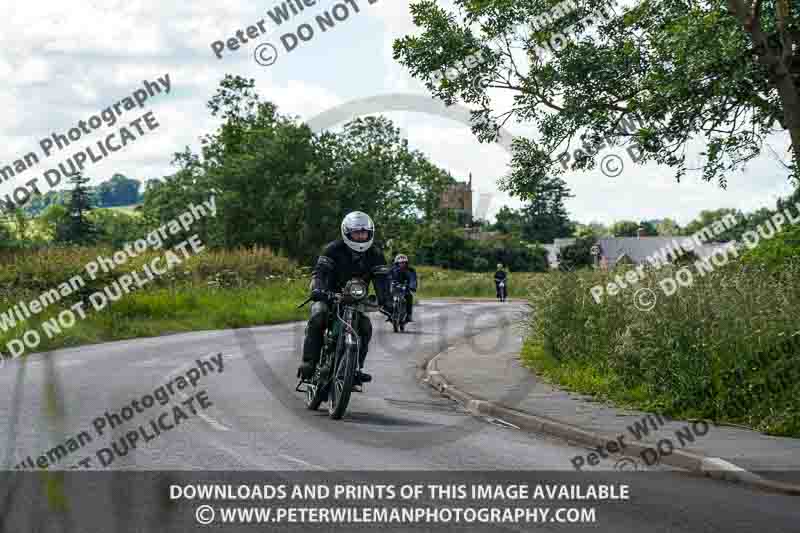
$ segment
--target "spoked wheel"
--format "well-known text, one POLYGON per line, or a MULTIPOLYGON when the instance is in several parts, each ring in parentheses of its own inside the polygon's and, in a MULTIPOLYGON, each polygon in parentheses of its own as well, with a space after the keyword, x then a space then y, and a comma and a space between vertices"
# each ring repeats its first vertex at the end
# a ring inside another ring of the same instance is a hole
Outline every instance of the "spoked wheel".
POLYGON ((392 320, 392 324, 394 332, 397 333, 400 328, 400 312, 398 311, 399 307, 399 300, 396 296, 393 301, 392 320))
POLYGON ((337 361, 332 380, 329 386, 329 405, 328 403, 329 416, 333 419, 341 419, 347 408, 354 383, 356 368, 356 358, 355 347, 349 346, 342 357, 337 361))

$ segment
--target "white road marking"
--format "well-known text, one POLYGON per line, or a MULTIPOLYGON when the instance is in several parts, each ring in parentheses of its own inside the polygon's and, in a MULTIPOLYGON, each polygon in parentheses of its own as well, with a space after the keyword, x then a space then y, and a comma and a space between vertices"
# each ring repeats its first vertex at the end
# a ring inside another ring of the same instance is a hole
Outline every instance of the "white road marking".
POLYGON ((278 454, 278 456, 286 460, 297 463, 312 467, 318 470, 322 470, 327 471, 328 469, 324 467, 317 465, 312 464, 297 458, 284 454, 278 454))
MULTIPOLYGON (((87 363, 87 361, 79 360, 65 360, 57 359, 54 366, 58 369, 63 367, 78 366, 87 363)), ((26 364, 30 367, 44 366, 45 360, 39 359, 37 360, 29 360, 26 364)))
POLYGON ((152 358, 154 359, 149 359, 132 363, 131 366, 140 367, 152 367, 170 364, 172 363, 168 359, 156 358, 152 358))
MULTIPOLYGON (((215 429, 222 431, 231 431, 231 428, 216 420, 205 412, 201 410, 197 410, 197 415, 204 420, 215 429)), ((177 376, 185 373, 188 369, 196 367, 196 363, 192 362, 184 365, 175 369, 166 376, 170 381, 177 377, 177 376)), ((182 400, 187 400, 190 398, 184 392, 177 388, 175 391, 176 396, 180 396, 182 400)))

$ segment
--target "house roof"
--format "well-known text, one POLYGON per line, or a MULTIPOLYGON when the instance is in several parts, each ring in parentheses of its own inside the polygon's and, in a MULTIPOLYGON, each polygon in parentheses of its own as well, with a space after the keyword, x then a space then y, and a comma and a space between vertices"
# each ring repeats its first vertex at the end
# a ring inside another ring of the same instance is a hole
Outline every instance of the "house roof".
MULTIPOLYGON (((636 263, 644 262, 650 256, 666 254, 671 250, 680 255, 686 255, 689 247, 680 249, 680 245, 689 237, 683 236, 673 237, 618 237, 597 239, 601 250, 601 256, 606 257, 611 265, 615 262, 624 254, 636 263)), ((709 256, 717 249, 727 243, 706 243, 699 246, 695 246, 690 250, 702 259, 709 256)))

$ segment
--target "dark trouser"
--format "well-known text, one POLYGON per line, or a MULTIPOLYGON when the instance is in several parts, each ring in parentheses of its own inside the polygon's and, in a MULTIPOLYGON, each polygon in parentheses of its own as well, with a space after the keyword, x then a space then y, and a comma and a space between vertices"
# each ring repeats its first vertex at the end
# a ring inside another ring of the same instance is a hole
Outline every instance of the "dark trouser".
MULTIPOLYGON (((496 281, 495 280, 496 290, 496 297, 499 298, 501 297, 500 288, 500 282, 496 281)), ((504 288, 507 295, 507 283, 505 287, 504 288)))
MULTIPOLYGON (((304 362, 313 362, 316 364, 319 360, 324 340, 324 332, 327 325, 328 311, 328 304, 325 302, 315 302, 311 308, 311 315, 306 327, 306 333, 304 342, 302 358, 304 362)), ((363 367, 369 344, 372 334, 372 326, 369 318, 365 315, 360 315, 361 319, 356 321, 353 325, 361 338, 361 345, 359 366, 363 367)))
POLYGON ((407 318, 410 319, 412 318, 413 300, 413 294, 409 291, 406 295, 406 304, 407 318))

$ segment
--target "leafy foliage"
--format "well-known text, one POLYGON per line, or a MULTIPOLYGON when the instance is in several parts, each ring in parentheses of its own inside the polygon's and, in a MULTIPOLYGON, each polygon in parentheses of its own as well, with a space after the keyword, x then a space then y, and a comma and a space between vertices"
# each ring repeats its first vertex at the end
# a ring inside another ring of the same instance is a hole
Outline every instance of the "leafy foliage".
POLYGON ((594 263, 594 256, 591 255, 591 247, 597 242, 592 236, 585 238, 577 238, 575 243, 561 249, 558 254, 559 270, 573 271, 579 268, 590 266, 594 263))
POLYGON ((56 228, 55 241, 73 244, 89 244, 96 241, 96 228, 87 215, 92 208, 90 194, 85 185, 90 180, 79 173, 69 179, 73 185, 67 210, 67 215, 56 228))
POLYGON ((438 226, 423 228, 417 233, 408 247, 412 252, 409 258, 415 263, 453 269, 481 272, 492 272, 497 263, 501 263, 512 271, 541 272, 546 271, 548 267, 545 249, 537 246, 528 246, 518 239, 509 236, 499 241, 484 242, 466 238, 459 229, 438 226))
POLYGON ((514 140, 513 172, 502 181, 508 191, 525 199, 542 180, 565 172, 556 156, 578 144, 584 152, 568 167, 573 170, 594 168, 596 155, 604 143, 635 142, 642 148, 641 164, 652 160, 674 168, 677 181, 686 174, 686 148, 698 138, 707 140, 702 178, 726 186, 726 174, 745 165, 762 151, 768 134, 787 129, 791 136, 795 169, 800 148, 800 104, 792 45, 800 44, 800 27, 796 14, 778 11, 774 2, 757 2, 755 14, 744 0, 697 2, 693 0, 638 0, 597 26, 596 31, 582 31, 547 58, 540 56, 538 47, 553 36, 606 3, 599 0, 588 0, 553 28, 533 28, 528 22, 549 10, 553 3, 536 0, 454 0, 455 14, 432 0, 419 0, 410 7, 418 31, 394 42, 394 57, 426 85, 433 95, 450 104, 460 101, 477 106, 475 131, 481 140, 494 140, 498 123, 516 119, 542 134, 538 139, 524 138, 514 140), (488 60, 470 65, 454 80, 436 74, 477 50, 488 60), (488 97, 488 91, 502 87, 511 105, 499 107, 488 97), (490 83, 474 84, 475 77, 487 79, 490 83))
POLYGON ((141 217, 107 209, 97 209, 92 211, 89 218, 96 229, 98 242, 103 243, 107 243, 116 248, 121 248, 125 244, 141 238, 146 234, 146 225, 144 221, 141 217))
POLYGON ((612 234, 617 237, 636 237, 638 232, 639 224, 634 221, 619 221, 614 224, 610 229, 612 234))
POLYGON ((437 217, 439 195, 454 179, 425 159, 421 153, 410 151, 396 128, 385 117, 357 119, 346 124, 340 134, 325 132, 317 136, 304 124, 280 114, 272 103, 261 101, 254 89, 254 81, 228 75, 208 104, 213 114, 224 121, 214 134, 203 136, 201 154, 186 152, 175 154, 181 170, 145 191, 144 217, 152 223, 173 217, 189 203, 206 200, 211 193, 217 197, 218 213, 214 220, 205 220, 200 232, 205 242, 224 247, 264 245, 301 260, 310 260, 325 243, 338 238, 341 219, 350 210, 363 210, 376 220, 379 237, 408 234, 420 217, 437 217))
POLYGON ((98 185, 94 190, 97 207, 109 207, 130 205, 140 203, 142 199, 140 192, 141 182, 137 180, 130 179, 120 174, 114 174, 111 179, 98 185))

